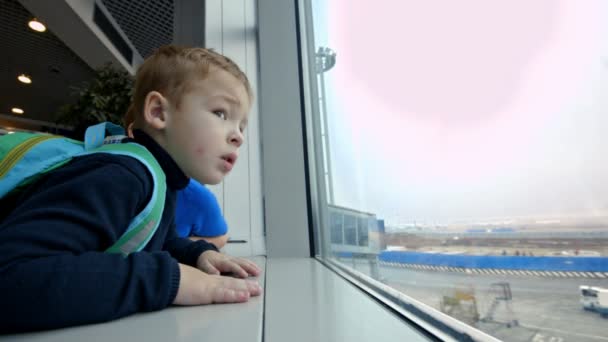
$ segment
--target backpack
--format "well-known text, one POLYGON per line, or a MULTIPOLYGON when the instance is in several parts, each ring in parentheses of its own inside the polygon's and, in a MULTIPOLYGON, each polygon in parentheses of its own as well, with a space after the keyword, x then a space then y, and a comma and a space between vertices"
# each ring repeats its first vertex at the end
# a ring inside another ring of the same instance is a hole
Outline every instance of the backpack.
POLYGON ((90 127, 86 130, 84 142, 79 141, 55 135, 32 133, 17 132, 0 137, 0 199, 13 191, 18 191, 37 180, 44 174, 67 163, 74 157, 95 153, 107 153, 130 156, 138 160, 148 169, 153 179, 153 192, 150 200, 144 208, 130 223, 127 229, 117 242, 105 251, 109 253, 118 253, 126 256, 131 253, 142 250, 154 234, 160 223, 165 203, 166 189, 166 182, 165 175, 157 161, 145 147, 136 143, 120 143, 124 137, 124 128, 117 125, 105 122, 90 127), (110 136, 106 137, 106 131, 110 132, 110 136))

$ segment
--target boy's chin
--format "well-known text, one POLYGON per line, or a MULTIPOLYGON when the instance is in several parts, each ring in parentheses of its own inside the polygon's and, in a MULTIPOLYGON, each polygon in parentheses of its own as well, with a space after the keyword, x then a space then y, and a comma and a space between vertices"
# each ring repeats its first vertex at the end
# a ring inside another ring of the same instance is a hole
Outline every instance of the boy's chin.
POLYGON ((224 175, 214 175, 198 176, 198 177, 194 175, 190 177, 194 179, 197 181, 202 184, 212 185, 216 185, 222 182, 224 175))

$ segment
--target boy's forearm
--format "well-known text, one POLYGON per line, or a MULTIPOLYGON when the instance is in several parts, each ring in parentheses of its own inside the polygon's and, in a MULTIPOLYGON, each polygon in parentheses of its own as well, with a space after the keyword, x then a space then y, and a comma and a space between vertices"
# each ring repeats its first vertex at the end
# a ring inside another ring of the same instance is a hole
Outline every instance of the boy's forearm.
POLYGON ((89 252, 77 256, 68 254, 28 260, 12 265, 9 269, 2 273, 0 285, 0 300, 3 304, 3 309, 0 314, 0 332, 15 332, 57 328, 113 320, 136 312, 159 310, 171 304, 177 294, 180 275, 178 265, 167 253, 135 253, 126 258, 122 256, 96 252, 89 252))

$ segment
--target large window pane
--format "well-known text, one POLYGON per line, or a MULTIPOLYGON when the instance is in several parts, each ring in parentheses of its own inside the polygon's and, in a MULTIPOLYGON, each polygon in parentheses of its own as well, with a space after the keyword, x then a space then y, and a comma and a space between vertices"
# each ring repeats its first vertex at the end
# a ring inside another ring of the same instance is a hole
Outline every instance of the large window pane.
POLYGON ((358 246, 368 246, 369 242, 368 233, 369 229, 368 222, 367 224, 368 219, 363 217, 359 217, 357 220, 358 226, 357 225, 358 233, 358 246))
POLYGON ((357 222, 356 217, 348 215, 347 214, 344 218, 344 231, 345 241, 344 241, 346 245, 354 246, 357 245, 357 222))
POLYGON ((317 210, 328 214, 318 229, 321 236, 329 230, 327 243, 320 256, 336 260, 474 328, 505 341, 608 341, 608 232, 608 90, 608 2, 600 0, 578 1, 381 1, 314 0, 311 7, 312 27, 305 27, 309 46, 310 91, 315 104, 307 114, 314 124, 313 137, 316 149, 317 179, 323 181, 323 206, 317 210))
POLYGON ((333 212, 335 213, 331 213, 330 219, 331 221, 330 230, 331 228, 331 243, 334 244, 343 244, 343 215, 338 213, 333 212))

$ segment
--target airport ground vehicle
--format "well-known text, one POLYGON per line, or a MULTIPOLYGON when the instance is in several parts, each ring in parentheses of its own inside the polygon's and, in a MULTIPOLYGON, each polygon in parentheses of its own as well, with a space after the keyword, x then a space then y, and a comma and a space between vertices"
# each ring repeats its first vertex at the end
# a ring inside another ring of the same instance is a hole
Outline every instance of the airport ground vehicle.
POLYGON ((608 318, 608 289, 603 288, 599 287, 594 287, 582 285, 579 287, 581 294, 580 302, 585 310, 595 311, 601 314, 603 318, 608 318))

